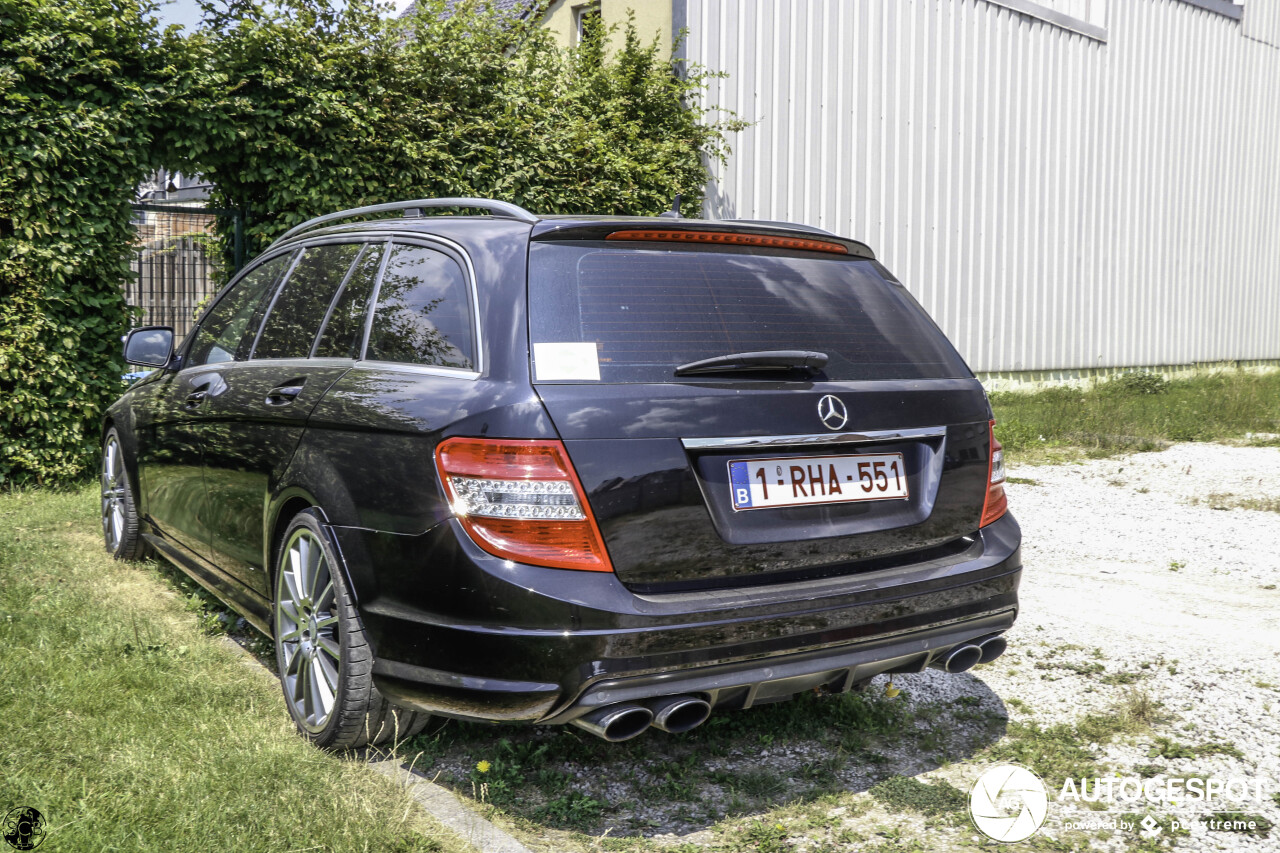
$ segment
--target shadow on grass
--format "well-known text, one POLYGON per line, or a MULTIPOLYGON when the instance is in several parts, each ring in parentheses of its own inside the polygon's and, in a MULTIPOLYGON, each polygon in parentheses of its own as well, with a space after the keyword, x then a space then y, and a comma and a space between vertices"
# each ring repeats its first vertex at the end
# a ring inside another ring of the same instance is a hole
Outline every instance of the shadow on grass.
POLYGON ((438 720, 401 748, 405 767, 469 798, 546 829, 572 830, 617 839, 631 836, 682 835, 706 829, 728 817, 758 814, 844 792, 861 792, 893 776, 913 776, 972 756, 1004 736, 1008 716, 1001 701, 979 677, 931 672, 893 676, 897 697, 886 696, 887 677, 877 678, 866 692, 831 696, 803 694, 789 701, 740 711, 718 712, 695 731, 675 736, 652 729, 634 740, 612 745, 574 727, 501 726, 438 720))
MULTIPOLYGON (((571 726, 488 725, 436 718, 421 734, 395 747, 405 769, 530 825, 529 830, 569 830, 616 839, 691 834, 730 818, 764 814, 784 806, 808 803, 842 792, 861 792, 894 777, 911 777, 972 756, 1004 737, 1008 715, 1000 698, 972 673, 953 675, 931 671, 892 676, 897 696, 889 696, 887 676, 877 677, 865 692, 828 696, 806 693, 787 701, 739 711, 720 711, 692 732, 673 736, 654 729, 630 741, 613 745, 571 726)), ((205 632, 229 637, 274 674, 274 645, 176 567, 158 559, 145 564, 185 605, 205 632)), ((351 753, 354 760, 384 759, 385 750, 351 753)))

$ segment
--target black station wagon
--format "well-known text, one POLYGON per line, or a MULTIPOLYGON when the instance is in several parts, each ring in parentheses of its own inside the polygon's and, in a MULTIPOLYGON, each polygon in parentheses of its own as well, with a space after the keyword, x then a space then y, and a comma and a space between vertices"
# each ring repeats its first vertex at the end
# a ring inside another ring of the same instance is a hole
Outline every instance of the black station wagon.
POLYGON ((413 734, 434 714, 463 719, 576 725, 609 740, 695 728, 715 709, 744 709, 811 691, 837 693, 863 687, 876 675, 935 667, 956 673, 1000 655, 1017 611, 1021 531, 1006 509, 1002 456, 984 390, 944 335, 864 244, 790 223, 599 216, 537 216, 510 204, 477 199, 436 199, 370 207, 321 217, 291 230, 223 290, 175 352, 169 328, 136 329, 125 342, 127 361, 159 368, 129 389, 105 418, 102 516, 107 548, 120 559, 157 551, 275 639, 286 704, 301 733, 319 745, 340 750, 413 734))

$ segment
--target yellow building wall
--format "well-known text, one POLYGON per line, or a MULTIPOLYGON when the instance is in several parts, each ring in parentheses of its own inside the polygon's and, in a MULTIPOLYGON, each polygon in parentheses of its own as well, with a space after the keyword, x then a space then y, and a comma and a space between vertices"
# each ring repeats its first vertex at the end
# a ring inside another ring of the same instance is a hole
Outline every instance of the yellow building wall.
MULTIPOLYGON (((671 0, 599 0, 602 21, 606 29, 616 27, 612 40, 612 44, 621 44, 629 12, 633 12, 637 31, 643 44, 647 44, 657 36, 663 58, 669 57, 673 35, 671 0)), ((556 0, 549 7, 544 17, 544 24, 555 36, 558 44, 566 48, 576 43, 575 9, 594 4, 581 0, 556 0)))

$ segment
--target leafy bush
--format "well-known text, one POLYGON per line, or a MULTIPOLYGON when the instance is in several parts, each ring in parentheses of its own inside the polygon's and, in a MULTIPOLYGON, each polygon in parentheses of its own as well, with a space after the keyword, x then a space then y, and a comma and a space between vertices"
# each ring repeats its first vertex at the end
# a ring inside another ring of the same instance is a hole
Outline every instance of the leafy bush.
POLYGON ((59 482, 80 476, 93 461, 102 409, 121 389, 119 339, 130 321, 122 290, 134 238, 128 204, 141 177, 160 164, 204 176, 215 184, 213 203, 248 215, 247 250, 257 252, 288 227, 314 215, 365 204, 428 196, 485 196, 512 201, 541 212, 658 213, 677 192, 697 206, 707 176, 703 158, 724 156, 724 132, 741 126, 734 120, 704 122, 697 106, 708 73, 696 67, 676 70, 629 28, 624 47, 607 56, 601 36, 565 53, 535 23, 506 20, 483 4, 461 3, 452 17, 442 18, 443 0, 425 1, 412 24, 380 19, 374 0, 289 0, 268 4, 203 0, 204 24, 191 36, 157 32, 152 0, 0 0, 0 475, 0 484, 59 482))
POLYGON ((1146 395, 1167 393, 1169 381, 1162 375, 1146 371, 1127 371, 1114 378, 1102 387, 1107 390, 1130 395, 1146 395))
POLYGON ((91 461, 98 438, 97 421, 105 404, 121 390, 120 336, 127 326, 128 314, 122 291, 133 234, 128 203, 148 164, 156 107, 164 98, 162 69, 170 42, 158 35, 143 6, 111 0, 0 0, 0 484, 54 482, 79 475, 91 461))
POLYGON ((371 0, 352 0, 339 7, 328 0, 286 0, 270 7, 238 2, 226 13, 206 4, 206 24, 187 41, 187 65, 176 86, 182 92, 167 139, 168 161, 211 180, 216 204, 248 211, 248 253, 257 253, 284 230, 316 215, 367 204, 424 197, 473 196, 503 199, 539 212, 658 213, 668 208, 676 192, 698 206, 707 176, 703 158, 724 156, 723 132, 741 126, 737 121, 705 122, 696 106, 708 74, 688 67, 680 75, 629 27, 623 47, 609 54, 598 37, 569 52, 555 47, 549 33, 535 22, 514 21, 481 4, 460 3, 449 18, 441 16, 443 1, 423 2, 412 22, 381 20, 371 0))

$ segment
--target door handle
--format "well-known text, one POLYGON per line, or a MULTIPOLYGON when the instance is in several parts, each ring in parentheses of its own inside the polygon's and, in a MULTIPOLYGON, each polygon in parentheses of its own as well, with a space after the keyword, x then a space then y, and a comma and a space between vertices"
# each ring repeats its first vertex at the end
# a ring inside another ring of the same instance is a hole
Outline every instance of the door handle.
POLYGON ((208 393, 207 389, 200 389, 189 394, 185 399, 184 408, 189 411, 197 409, 207 397, 208 393))
POLYGON ((272 389, 267 395, 265 401, 267 405, 278 406, 286 405, 292 402, 302 391, 303 383, 304 382, 300 381, 295 384, 285 384, 272 389))

